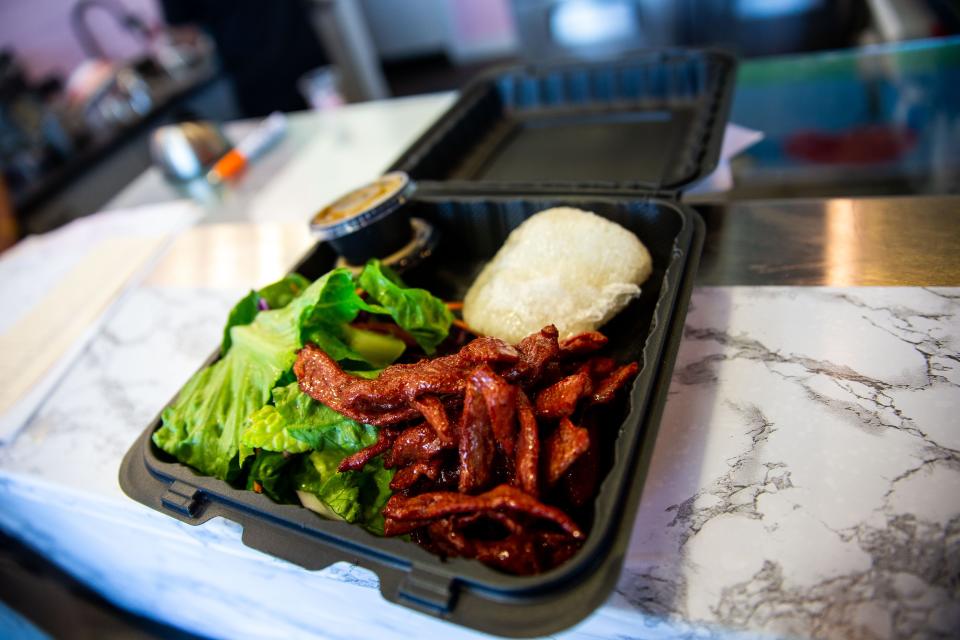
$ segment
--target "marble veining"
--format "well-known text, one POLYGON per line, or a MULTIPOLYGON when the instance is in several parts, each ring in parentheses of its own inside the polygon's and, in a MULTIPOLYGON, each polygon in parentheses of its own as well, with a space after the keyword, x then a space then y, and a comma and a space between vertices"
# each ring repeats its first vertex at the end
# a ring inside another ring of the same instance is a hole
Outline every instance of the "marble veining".
POLYGON ((627 604, 648 613, 776 634, 827 637, 952 637, 960 626, 960 425, 954 415, 960 404, 958 297, 955 290, 883 289, 717 289, 700 289, 694 297, 626 569, 617 590, 627 604))
POLYGON ((24 429, 10 445, 0 448, 0 469, 53 480, 102 495, 122 497, 116 478, 120 459, 139 434, 218 345, 226 315, 243 291, 143 287, 131 290, 24 429))
MULTIPOLYGON (((960 625, 960 419, 960 289, 878 288, 706 288, 695 291, 623 573, 609 601, 585 621, 556 638, 822 637, 827 638, 955 637, 960 625)), ((130 294, 18 438, 0 449, 0 525, 31 543, 120 605, 217 637, 398 637, 432 635, 454 638, 482 636, 384 602, 375 574, 343 562, 313 573, 244 547, 239 526, 219 518, 195 528, 140 506, 120 493, 115 476, 122 455, 147 423, 217 343, 223 316, 240 292, 143 287, 130 294)))

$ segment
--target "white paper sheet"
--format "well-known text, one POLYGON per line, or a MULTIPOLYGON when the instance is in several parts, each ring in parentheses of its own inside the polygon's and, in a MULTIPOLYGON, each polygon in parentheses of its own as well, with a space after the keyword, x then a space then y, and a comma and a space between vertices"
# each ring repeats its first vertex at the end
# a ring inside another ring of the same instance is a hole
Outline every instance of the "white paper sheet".
POLYGON ((140 277, 161 252, 172 234, 194 223, 200 215, 198 208, 187 200, 153 206, 98 214, 81 219, 51 233, 27 238, 0 259, 0 299, 4 300, 4 313, 0 315, 0 443, 11 439, 30 417, 97 330, 112 305, 130 283, 140 277))
POLYGON ((761 140, 765 136, 762 132, 750 129, 730 122, 726 127, 718 166, 713 172, 689 188, 683 190, 686 195, 726 192, 732 188, 733 182, 730 159, 761 140))

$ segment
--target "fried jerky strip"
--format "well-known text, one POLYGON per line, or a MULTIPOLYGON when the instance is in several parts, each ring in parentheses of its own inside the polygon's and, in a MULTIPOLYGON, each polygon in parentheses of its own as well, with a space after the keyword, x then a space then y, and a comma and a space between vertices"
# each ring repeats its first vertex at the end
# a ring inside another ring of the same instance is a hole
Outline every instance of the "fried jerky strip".
POLYGON ((590 444, 588 431, 573 424, 568 418, 564 417, 554 431, 544 440, 544 451, 546 458, 546 480, 549 485, 555 484, 560 478, 580 456, 586 452, 590 444))
POLYGON ((574 374, 566 377, 539 392, 535 401, 535 409, 537 417, 547 419, 555 419, 572 415, 579 400, 589 393, 592 385, 589 375, 581 370, 574 374))
POLYGON ((389 451, 384 457, 384 468, 395 468, 404 467, 413 463, 430 459, 440 453, 445 447, 435 433, 432 427, 426 424, 419 424, 404 430, 395 438, 389 451))
POLYGON ((608 338, 600 332, 592 331, 575 335, 560 341, 559 345, 562 357, 566 358, 580 356, 599 350, 607 344, 608 338))
POLYGON ((471 380, 468 384, 465 393, 458 436, 459 444, 459 481, 458 488, 461 493, 473 493, 486 488, 491 483, 495 450, 489 416, 478 385, 471 380))
POLYGON ((384 524, 384 536, 389 537, 405 535, 426 527, 436 520, 429 519, 413 520, 400 520, 389 517, 385 517, 384 524))
MULTIPOLYGON (((427 545, 433 550, 444 556, 458 556, 475 557, 478 541, 468 538, 465 529, 483 521, 492 521, 498 523, 504 530, 507 536, 524 534, 524 528, 521 524, 505 513, 492 511, 484 513, 475 513, 451 516, 432 521, 425 527, 427 545)), ((566 537, 565 533, 556 535, 566 537)))
POLYGON ((454 557, 459 556, 477 559, 486 564, 517 575, 533 575, 557 566, 571 557, 581 544, 564 533, 530 529, 502 512, 490 512, 441 518, 419 528, 418 542, 428 550, 443 557, 454 557), (493 520, 502 526, 507 533, 504 537, 497 539, 471 539, 465 529, 479 520, 493 520))
POLYGON ((588 360, 580 366, 579 371, 583 371, 589 375, 595 389, 602 380, 611 374, 617 367, 616 361, 608 357, 597 356, 588 360))
POLYGON ((539 331, 524 338, 516 347, 519 354, 519 360, 514 366, 504 373, 504 377, 510 382, 526 385, 538 380, 542 377, 547 367, 558 359, 560 353, 560 349, 557 339, 559 330, 553 325, 548 325, 539 331))
POLYGON ((409 404, 419 411, 427 422, 434 430, 441 443, 445 446, 452 446, 456 445, 456 434, 454 429, 451 425, 443 404, 439 398, 435 396, 425 396, 414 400, 409 404))
POLYGON ((515 465, 516 472, 514 478, 514 482, 516 486, 534 498, 538 498, 538 469, 540 453, 538 426, 531 404, 526 394, 522 391, 517 394, 517 412, 519 428, 515 465))
POLYGON ((536 530, 522 524, 503 512, 489 512, 443 518, 433 522, 425 528, 424 544, 430 550, 444 557, 459 556, 474 558, 484 563, 517 575, 532 575, 556 566, 567 559, 579 548, 580 544, 564 533, 536 530), (469 538, 467 528, 484 519, 498 523, 507 532, 503 538, 469 538))
POLYGON ((539 531, 534 533, 541 555, 543 564, 548 568, 556 567, 565 562, 579 549, 582 543, 571 539, 565 534, 556 532, 544 531, 539 531))
POLYGON ((473 552, 472 556, 483 563, 517 575, 529 575, 540 573, 543 569, 534 536, 530 533, 525 532, 510 535, 500 540, 473 540, 473 552))
POLYGON ((588 432, 589 445, 586 451, 574 461, 562 478, 561 484, 571 504, 576 507, 583 507, 595 496, 599 477, 598 427, 592 423, 588 426, 583 426, 588 432))
POLYGON ((488 511, 450 517, 458 529, 463 529, 483 521, 492 521, 497 523, 509 534, 523 533, 524 526, 509 514, 498 511, 488 511))
POLYGON ((426 535, 424 541, 426 547, 432 552, 443 557, 452 557, 461 556, 471 558, 475 557, 475 545, 463 532, 461 527, 455 521, 457 517, 448 517, 429 522, 425 527, 426 535))
POLYGON ((498 375, 486 364, 473 371, 470 375, 470 383, 478 389, 486 406, 488 416, 494 437, 507 458, 512 458, 514 452, 516 435, 514 422, 517 393, 517 388, 498 375))
POLYGON ((333 359, 315 345, 308 344, 300 352, 293 368, 302 391, 338 412, 359 421, 378 426, 387 426, 414 419, 418 412, 408 404, 422 395, 450 395, 463 393, 465 386, 464 374, 478 365, 485 363, 514 364, 519 358, 518 351, 497 338, 481 337, 470 342, 456 354, 413 363, 387 366, 377 379, 358 378, 345 373, 333 359))
POLYGON ((418 480, 426 478, 433 482, 440 476, 442 469, 442 460, 439 458, 431 458, 430 460, 415 462, 398 470, 395 474, 389 485, 392 490, 397 491, 401 491, 409 489, 415 485, 418 480))
POLYGON ((635 376, 640 368, 637 362, 632 362, 618 368, 600 382, 593 394, 592 402, 596 404, 602 404, 610 402, 615 396, 617 391, 635 376))
MULTIPOLYGON (((523 533, 523 525, 505 513, 496 511, 487 511, 458 515, 454 515, 432 520, 415 520, 401 521, 388 517, 385 521, 385 536, 403 535, 420 529, 434 532, 443 531, 445 535, 455 536, 459 538, 455 545, 462 549, 473 548, 467 545, 471 542, 460 532, 466 527, 473 525, 482 520, 491 520, 497 522, 510 534, 523 533), (430 528, 433 524, 438 524, 438 528, 430 528)), ((447 548, 439 555, 458 555, 447 548)), ((554 535, 569 540, 569 536, 565 533, 555 533, 554 535)), ((461 554, 473 557, 470 552, 461 554)))
POLYGON ((391 446, 396 436, 395 432, 386 428, 382 428, 378 430, 377 439, 375 443, 343 459, 338 466, 338 472, 355 471, 359 471, 374 458, 388 450, 391 446))
POLYGON ((452 515, 492 511, 512 511, 552 522, 574 539, 583 539, 583 533, 577 524, 561 510, 544 504, 515 488, 505 485, 500 485, 485 493, 474 496, 451 492, 431 492, 408 498, 395 494, 387 502, 383 511, 384 516, 398 521, 425 520, 433 520, 452 515))
POLYGON ((382 427, 390 426, 415 419, 419 413, 413 408, 408 406, 404 398, 384 395, 377 406, 360 407, 353 399, 358 391, 369 393, 376 387, 372 383, 377 382, 349 375, 342 370, 337 363, 320 348, 312 344, 307 344, 298 354, 293 368, 301 391, 341 414, 358 421, 382 427))

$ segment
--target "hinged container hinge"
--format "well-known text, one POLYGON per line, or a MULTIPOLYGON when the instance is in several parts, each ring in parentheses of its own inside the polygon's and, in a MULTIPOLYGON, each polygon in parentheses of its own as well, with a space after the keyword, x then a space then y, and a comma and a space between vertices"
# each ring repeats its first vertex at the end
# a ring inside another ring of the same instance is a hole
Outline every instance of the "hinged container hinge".
POLYGON ((451 611, 454 604, 455 595, 454 581, 448 576, 442 576, 422 567, 414 565, 400 582, 397 592, 398 599, 406 604, 433 614, 443 614, 451 611))
POLYGON ((195 516, 200 505, 201 491, 195 487, 179 480, 174 480, 169 486, 166 491, 161 497, 161 501, 164 506, 181 514, 191 517, 195 516))

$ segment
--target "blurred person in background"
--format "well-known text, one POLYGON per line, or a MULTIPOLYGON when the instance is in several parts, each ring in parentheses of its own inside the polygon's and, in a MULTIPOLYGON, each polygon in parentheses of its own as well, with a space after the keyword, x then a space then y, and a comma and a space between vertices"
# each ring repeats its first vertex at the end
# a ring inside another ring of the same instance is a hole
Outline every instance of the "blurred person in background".
POLYGON ((246 117, 260 117, 275 111, 293 111, 307 109, 308 105, 298 89, 297 82, 306 72, 327 64, 327 57, 314 29, 305 0, 161 0, 167 24, 178 27, 198 26, 208 32, 215 42, 224 70, 231 77, 239 106, 246 117))

